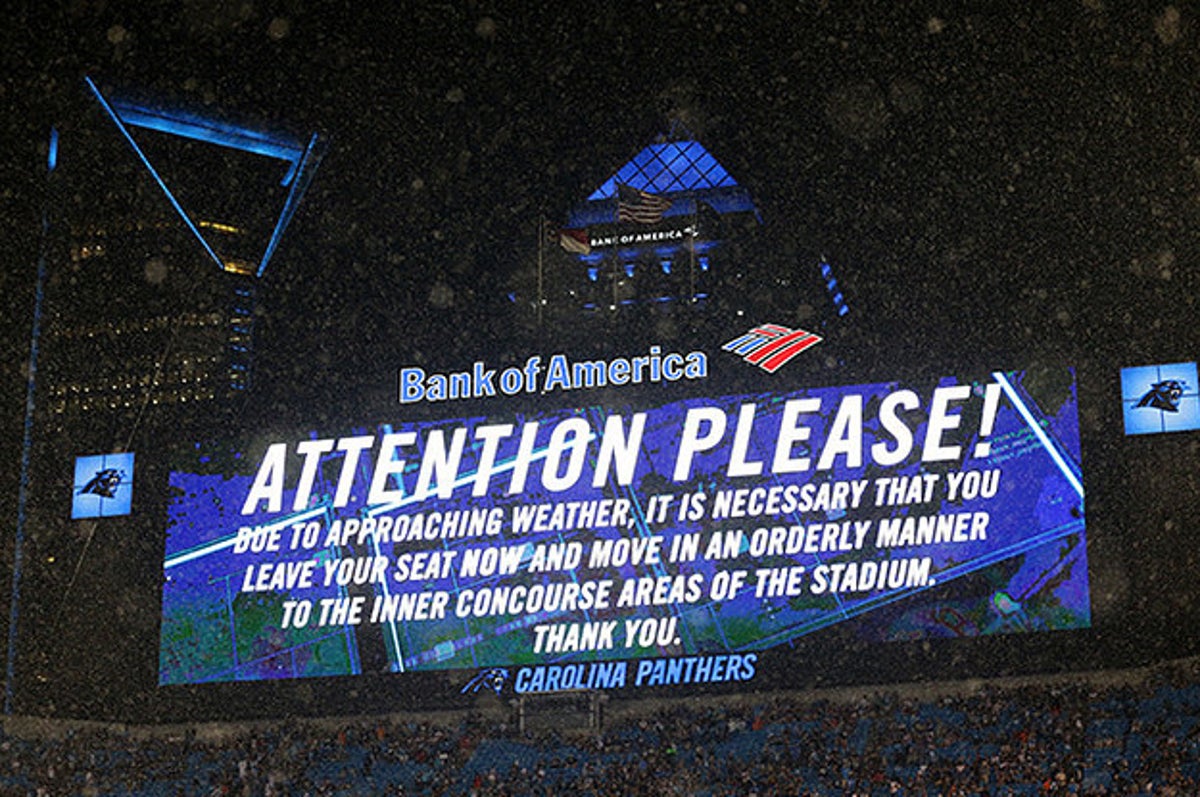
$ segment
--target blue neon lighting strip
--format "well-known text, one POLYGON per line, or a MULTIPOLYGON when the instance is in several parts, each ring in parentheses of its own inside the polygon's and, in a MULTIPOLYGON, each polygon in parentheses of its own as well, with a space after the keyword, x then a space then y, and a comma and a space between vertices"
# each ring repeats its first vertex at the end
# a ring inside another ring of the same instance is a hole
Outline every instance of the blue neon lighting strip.
POLYGON ((313 154, 318 141, 318 135, 313 133, 301 157, 295 162, 289 175, 298 174, 298 178, 293 180, 284 206, 280 213, 277 223, 259 264, 256 276, 262 276, 296 210, 301 197, 314 176, 319 157, 313 154))
POLYGON ((47 163, 48 171, 52 172, 56 169, 58 156, 58 151, 59 135, 57 129, 52 127, 50 132, 47 163))
POLYGON ((1073 488, 1080 497, 1084 497, 1084 488, 1079 477, 1037 421, 1033 414, 1004 373, 998 371, 993 373, 993 377, 1001 386, 1005 394, 1073 488))
POLYGON ((230 124, 176 112, 153 110, 114 99, 111 105, 125 124, 191 139, 277 159, 293 164, 284 180, 284 186, 290 181, 306 150, 298 141, 289 141, 270 134, 230 124))
MULTIPOLYGON (((215 262, 224 270, 225 265, 178 202, 129 131, 129 126, 152 130, 277 159, 290 165, 280 184, 289 187, 289 193, 257 268, 256 275, 262 277, 321 159, 318 149, 320 138, 315 132, 305 145, 300 141, 189 114, 147 108, 117 99, 108 101, 89 77, 84 79, 127 141, 166 194, 170 202, 215 262)), ((51 156, 56 156, 56 150, 52 145, 51 156)))
POLYGON ((163 191, 171 204, 184 222, 219 268, 224 269, 224 263, 211 247, 198 228, 180 204, 142 150, 133 138, 125 124, 90 77, 85 77, 85 81, 105 111, 163 191))

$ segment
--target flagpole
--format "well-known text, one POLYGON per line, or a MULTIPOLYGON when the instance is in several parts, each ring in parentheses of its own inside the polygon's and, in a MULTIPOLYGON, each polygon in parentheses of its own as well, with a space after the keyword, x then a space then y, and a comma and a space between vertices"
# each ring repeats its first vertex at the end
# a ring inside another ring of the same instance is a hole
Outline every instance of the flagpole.
POLYGON ((537 285, 537 305, 536 322, 540 334, 543 323, 544 293, 544 247, 546 235, 546 223, 544 215, 540 215, 538 225, 537 285))
POLYGON ((690 302, 694 304, 696 301, 696 278, 695 274, 696 258, 696 249, 698 226, 698 202, 694 190, 692 191, 693 211, 693 220, 690 245, 689 249, 690 253, 689 282, 690 302))
MULTIPOLYGON (((610 309, 607 317, 611 325, 616 308, 617 292, 617 284, 620 260, 618 245, 614 245, 611 249, 607 258, 608 262, 608 277, 610 285, 610 309)), ((614 182, 616 205, 614 212, 614 220, 620 229, 622 223, 620 214, 621 206, 621 186, 620 182, 614 182)))

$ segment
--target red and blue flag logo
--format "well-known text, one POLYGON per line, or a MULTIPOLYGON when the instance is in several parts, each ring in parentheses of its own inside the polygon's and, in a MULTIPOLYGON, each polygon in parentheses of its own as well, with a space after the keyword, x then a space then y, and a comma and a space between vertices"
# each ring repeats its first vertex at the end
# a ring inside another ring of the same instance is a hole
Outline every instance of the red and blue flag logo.
POLYGON ((800 353, 822 341, 821 337, 811 332, 801 329, 793 329, 776 324, 767 323, 757 326, 740 336, 723 345, 722 349, 742 356, 743 360, 772 374, 800 353))

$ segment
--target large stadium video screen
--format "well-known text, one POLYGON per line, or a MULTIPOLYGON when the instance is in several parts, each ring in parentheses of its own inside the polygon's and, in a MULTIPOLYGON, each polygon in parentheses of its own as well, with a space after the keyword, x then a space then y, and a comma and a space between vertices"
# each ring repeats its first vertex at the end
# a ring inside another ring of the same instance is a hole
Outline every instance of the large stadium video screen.
MULTIPOLYGON (((871 642, 1084 628, 1090 619, 1076 380, 1070 368, 1017 371, 910 384, 899 381, 768 392, 453 416, 454 402, 440 403, 444 419, 377 424, 254 441, 197 444, 171 469, 159 683, 168 684, 458 669, 512 679, 517 691, 751 680, 759 655, 838 625, 871 642)), ((596 390, 556 396, 562 402, 596 390)))

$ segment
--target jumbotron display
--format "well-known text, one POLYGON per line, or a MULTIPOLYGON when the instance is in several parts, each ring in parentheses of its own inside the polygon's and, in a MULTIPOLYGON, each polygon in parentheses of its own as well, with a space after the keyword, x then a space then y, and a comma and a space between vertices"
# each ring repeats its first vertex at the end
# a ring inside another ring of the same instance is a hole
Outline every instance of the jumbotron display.
POLYGON ((513 682, 516 691, 751 680, 760 653, 844 622, 872 641, 1086 628, 1090 618, 1076 382, 1072 371, 1000 372, 974 381, 947 376, 934 384, 881 383, 678 400, 643 406, 592 406, 348 429, 250 444, 200 444, 172 470, 164 576, 160 682, 166 684, 455 669, 513 682))

